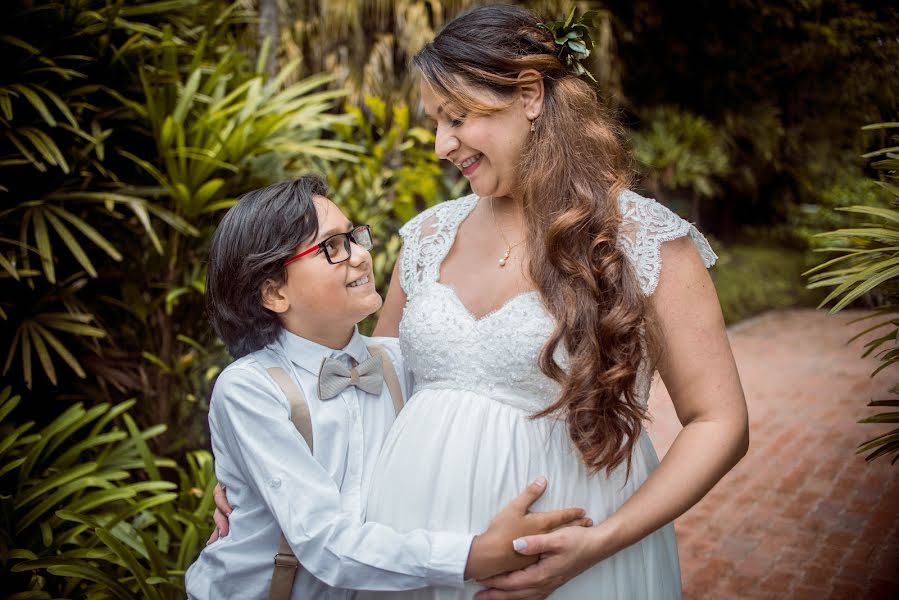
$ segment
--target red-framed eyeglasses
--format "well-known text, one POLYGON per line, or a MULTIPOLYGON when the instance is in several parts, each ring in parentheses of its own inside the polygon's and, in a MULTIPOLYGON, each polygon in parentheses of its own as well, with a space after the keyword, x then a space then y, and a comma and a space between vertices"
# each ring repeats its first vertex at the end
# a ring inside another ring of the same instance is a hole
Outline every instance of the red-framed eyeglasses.
POLYGON ((360 225, 345 233, 340 233, 330 236, 321 242, 310 247, 298 253, 284 262, 285 267, 297 260, 320 249, 324 252, 326 258, 330 264, 337 264, 348 260, 351 256, 351 242, 360 246, 366 250, 371 250, 373 243, 369 225, 360 225))

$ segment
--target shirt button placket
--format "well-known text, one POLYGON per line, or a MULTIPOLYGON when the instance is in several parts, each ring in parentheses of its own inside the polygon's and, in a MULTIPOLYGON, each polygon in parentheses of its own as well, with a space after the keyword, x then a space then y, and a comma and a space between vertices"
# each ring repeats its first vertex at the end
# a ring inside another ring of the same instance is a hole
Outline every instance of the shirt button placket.
POLYGON ((351 435, 350 463, 348 467, 348 496, 355 511, 361 511, 361 500, 360 496, 363 431, 360 404, 360 397, 365 393, 355 387, 354 392, 349 404, 352 416, 351 435))

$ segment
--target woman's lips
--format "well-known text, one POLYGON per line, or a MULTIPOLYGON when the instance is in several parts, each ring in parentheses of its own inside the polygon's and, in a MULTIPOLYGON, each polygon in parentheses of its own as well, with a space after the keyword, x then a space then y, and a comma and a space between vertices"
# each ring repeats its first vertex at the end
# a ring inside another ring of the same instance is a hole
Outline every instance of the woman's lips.
POLYGON ((460 164, 461 171, 464 176, 469 177, 479 166, 483 157, 480 153, 474 161, 466 161, 462 164, 467 164, 467 166, 463 167, 460 164))

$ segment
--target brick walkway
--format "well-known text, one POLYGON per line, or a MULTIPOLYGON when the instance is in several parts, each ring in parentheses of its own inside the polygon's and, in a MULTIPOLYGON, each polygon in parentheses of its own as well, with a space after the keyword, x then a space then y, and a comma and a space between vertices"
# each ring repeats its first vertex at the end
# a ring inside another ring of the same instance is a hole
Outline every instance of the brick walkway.
MULTIPOLYGON (((742 598, 899 599, 899 463, 894 467, 882 458, 868 464, 854 452, 855 446, 889 427, 854 423, 875 410, 864 406, 871 399, 885 399, 899 372, 882 372, 873 381, 868 377, 877 364, 876 359, 859 359, 862 343, 845 343, 860 327, 846 323, 861 313, 847 313, 831 316, 811 309, 769 313, 731 329, 730 336, 749 405, 751 437, 749 454, 703 500, 676 522, 686 600, 742 598)), ((657 380, 650 405, 654 423, 649 427, 660 456, 666 451, 680 426, 663 385, 657 380)))

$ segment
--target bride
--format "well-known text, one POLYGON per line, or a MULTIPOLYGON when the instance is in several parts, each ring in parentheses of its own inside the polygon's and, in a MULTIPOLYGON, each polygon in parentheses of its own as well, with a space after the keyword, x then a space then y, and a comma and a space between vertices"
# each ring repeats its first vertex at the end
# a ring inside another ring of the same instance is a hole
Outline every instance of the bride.
MULTIPOLYGON (((681 597, 680 573, 672 521, 699 500, 747 452, 748 432, 745 402, 714 288, 706 270, 717 258, 698 230, 659 204, 629 191, 627 162, 615 123, 605 114, 592 87, 569 71, 564 50, 527 10, 511 6, 489 6, 470 11, 451 22, 416 57, 424 109, 435 125, 437 156, 452 162, 469 181, 474 194, 430 208, 403 227, 404 245, 375 335, 399 335, 404 356, 413 374, 415 392, 394 425, 379 457, 365 518, 397 528, 480 531, 506 499, 537 475, 547 474, 554 483, 540 502, 545 506, 582 506, 598 525, 516 540, 516 550, 542 557, 533 567, 486 581, 479 598, 607 598, 662 599, 681 597), (658 368, 684 427, 660 465, 643 425, 650 382, 658 368)), ((483 588, 473 583, 465 591, 433 589, 388 594, 392 598, 467 598, 483 588)))

